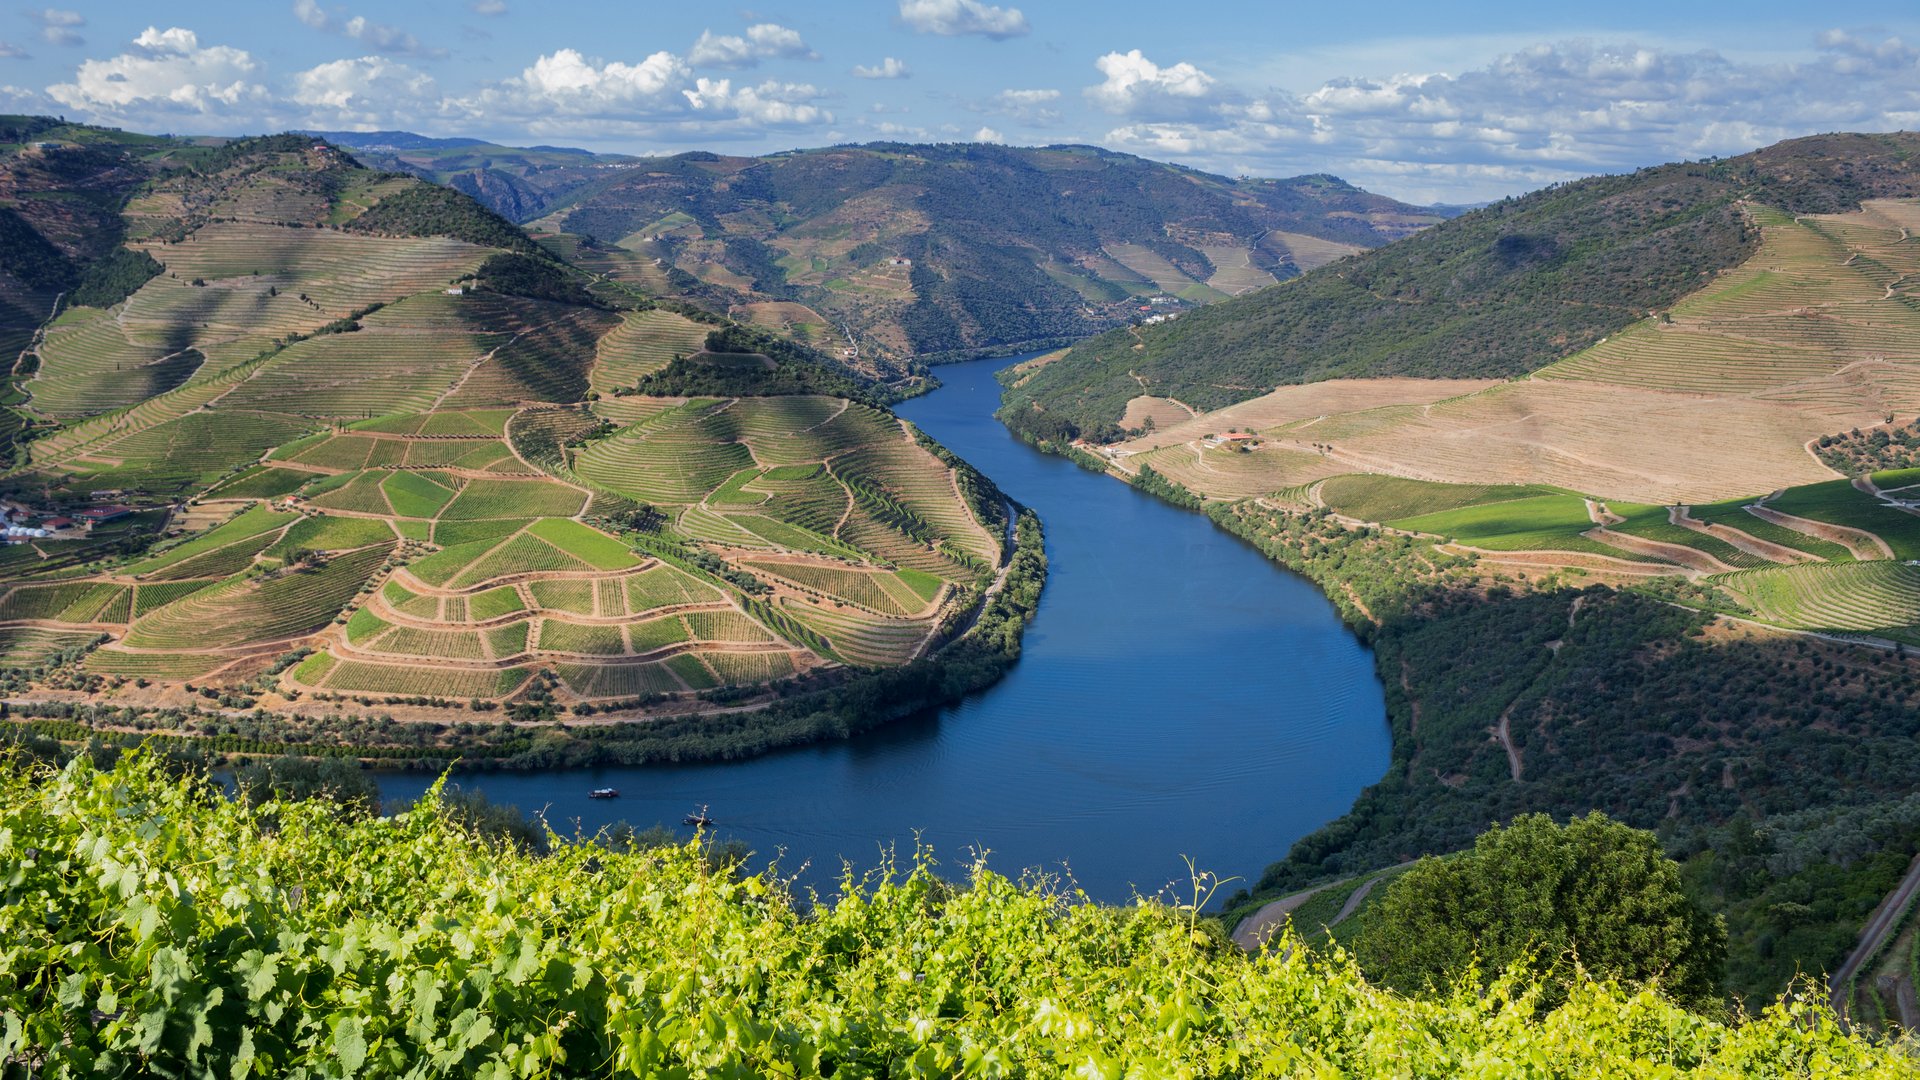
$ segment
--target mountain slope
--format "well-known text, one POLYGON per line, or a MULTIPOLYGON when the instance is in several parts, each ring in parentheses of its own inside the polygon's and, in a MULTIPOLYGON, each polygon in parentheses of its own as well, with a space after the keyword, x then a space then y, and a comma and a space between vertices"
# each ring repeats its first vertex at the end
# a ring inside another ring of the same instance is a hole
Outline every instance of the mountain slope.
POLYGON ((1558 186, 1498 203, 1274 289, 1184 315, 1170 324, 1110 333, 1081 344, 1010 394, 1007 416, 1045 433, 1082 432, 1105 438, 1116 434, 1127 400, 1146 392, 1209 410, 1258 396, 1280 385, 1326 379, 1401 375, 1462 378, 1507 377, 1531 371, 1580 351, 1677 301, 1755 252, 1759 237, 1742 208, 1747 201, 1794 213, 1829 213, 1857 208, 1863 199, 1920 195, 1920 171, 1911 160, 1920 135, 1834 135, 1795 140, 1732 159, 1670 165, 1558 186))
MULTIPOLYGON (((8 376, 15 465, 0 479, 28 542, 0 549, 0 677, 100 693, 136 705, 180 707, 189 681, 274 710, 307 696, 482 712, 509 700, 517 718, 552 716, 555 707, 699 710, 703 701, 760 701, 845 682, 845 669, 899 669, 946 645, 1007 559, 1008 509, 989 483, 886 411, 896 392, 804 347, 684 305, 665 304, 571 265, 465 195, 406 175, 373 170, 313 136, 284 135, 212 144, 165 142, 163 155, 20 147, 18 157, 51 154, 80 174, 75 193, 128 174, 97 206, 99 245, 70 253, 24 218, 13 227, 12 265, 44 281, 35 297, 78 283, 8 376)), ((926 663, 910 674, 966 686, 999 670, 976 650, 965 673, 926 663)), ((805 736, 804 708, 754 733, 761 745, 805 736)), ((436 736, 402 732, 406 757, 436 736)))
POLYGON ((547 221, 555 226, 633 248, 686 271, 719 293, 804 302, 872 352, 899 357, 1079 336, 1108 326, 1140 308, 1143 297, 1167 296, 1167 309, 1206 302, 1296 273, 1301 264, 1378 243, 1437 220, 1413 208, 1364 193, 1330 177, 1240 182, 1086 147, 1013 148, 876 144, 744 160, 694 155, 642 166, 547 221))
POLYGON ((538 229, 577 235, 613 258, 633 260, 633 276, 824 348, 849 349, 881 366, 913 356, 1080 337, 1117 324, 1160 295, 1156 310, 1174 310, 1244 292, 1431 224, 1445 216, 1363 192, 1329 176, 1235 180, 1084 146, 1013 148, 982 145, 872 144, 747 158, 696 152, 665 159, 586 157, 560 150, 519 151, 383 133, 360 138, 372 160, 447 183, 538 229))

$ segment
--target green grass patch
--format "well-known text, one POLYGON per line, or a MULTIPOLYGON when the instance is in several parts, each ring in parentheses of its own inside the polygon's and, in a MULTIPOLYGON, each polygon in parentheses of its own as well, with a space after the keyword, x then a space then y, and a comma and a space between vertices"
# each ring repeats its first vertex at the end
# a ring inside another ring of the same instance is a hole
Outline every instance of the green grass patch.
POLYGON ((575 521, 563 518, 546 518, 535 522, 527 531, 600 570, 619 570, 639 565, 642 560, 621 541, 575 521))
POLYGON ((546 618, 542 623, 538 648, 544 650, 593 655, 618 655, 627 651, 619 626, 574 624, 546 618))
POLYGON ((484 631, 486 639, 496 658, 503 658, 518 655, 526 651, 530 624, 530 620, 523 620, 484 631))
POLYGON ((531 523, 529 519, 491 519, 472 521, 438 521, 433 524, 433 541, 443 547, 447 547, 482 540, 499 540, 519 531, 531 523))
POLYGON ((134 605, 131 614, 133 618, 138 618, 165 605, 209 586, 212 582, 203 580, 193 581, 165 582, 152 584, 140 584, 135 589, 134 605))
POLYGON ((719 685, 719 681, 708 667, 693 653, 681 653, 665 660, 664 664, 691 687, 696 690, 713 688, 719 685))
POLYGON ((239 474, 208 492, 206 498, 251 498, 270 499, 293 493, 314 478, 315 474, 295 470, 265 466, 258 466, 239 474))
POLYGON ((820 474, 824 467, 821 463, 811 463, 775 466, 765 471, 764 476, 770 481, 788 483, 806 481, 820 474))
POLYGON ((689 640, 690 635, 684 620, 678 617, 668 617, 629 624, 628 631, 634 652, 644 652, 689 640))
POLYGON ((526 609, 516 589, 506 586, 476 594, 469 598, 469 616, 472 621, 483 622, 526 609))
POLYGON ((445 546, 440 551, 409 564, 408 569, 417 579, 437 587, 443 586, 462 570, 502 541, 497 538, 487 538, 479 540, 445 546))
POLYGON ((381 485, 396 514, 409 518, 434 518, 457 494, 452 488, 443 485, 418 472, 398 471, 386 477, 381 485))
POLYGON ((1689 515, 1697 520, 1740 531, 1760 540, 1813 555, 1831 562, 1853 562, 1852 553, 1844 546, 1816 538, 1762 519, 1746 511, 1745 506, 1752 502, 1753 498, 1740 498, 1712 504, 1698 504, 1689 508, 1689 515))
POLYGON ((392 542, 395 534, 386 521, 379 519, 317 515, 302 520, 288 529, 282 539, 265 553, 271 556, 281 556, 297 547, 323 551, 339 551, 392 542))
POLYGON ((1548 494, 1482 504, 1386 522, 1392 527, 1444 536, 1467 545, 1494 550, 1585 550, 1608 554, 1620 554, 1579 534, 1594 527, 1582 498, 1572 495, 1548 494))
POLYGON ((1626 520, 1608 527, 1616 531, 1660 542, 1688 547, 1704 552, 1735 568, 1748 568, 1769 565, 1769 561, 1741 550, 1722 540, 1672 523, 1666 506, 1617 502, 1606 502, 1607 509, 1626 520))
POLYGON ((355 611, 346 624, 346 635, 350 644, 361 645, 387 630, 392 625, 364 607, 355 611))
POLYGON ((744 486, 763 475, 758 468, 748 468, 735 473, 731 476, 706 499, 710 504, 727 505, 757 506, 767 501, 769 496, 764 493, 743 491, 744 486))
POLYGON ((1905 468, 1875 472, 1870 477, 1870 481, 1877 487, 1884 491, 1920 484, 1920 468, 1905 468))
POLYGON ((937 576, 921 571, 908 568, 903 568, 896 571, 897 578, 924 601, 931 602, 938 593, 944 582, 937 576))
POLYGON ((1343 515, 1371 522, 1385 522, 1440 513, 1486 503, 1515 501, 1520 499, 1556 494, 1549 489, 1531 485, 1476 485, 1441 483, 1369 474, 1349 474, 1328 478, 1320 487, 1322 501, 1331 509, 1343 515))
POLYGON ((1895 558, 1903 561, 1920 559, 1920 517, 1899 510, 1856 488, 1847 480, 1835 480, 1788 489, 1767 502, 1767 507, 1789 515, 1862 530, 1879 536, 1892 551, 1895 558))
POLYGON ((731 514, 726 519, 771 543, 790 550, 807 551, 846 556, 859 559, 867 554, 822 534, 757 514, 731 514))
POLYGON ((293 672, 293 681, 309 686, 318 686, 333 669, 338 661, 332 654, 325 652, 318 652, 308 656, 293 672))
POLYGON ((550 481, 538 480, 515 481, 482 479, 469 481, 462 491, 441 513, 442 518, 452 520, 469 519, 545 517, 570 517, 582 511, 587 497, 583 492, 550 481))

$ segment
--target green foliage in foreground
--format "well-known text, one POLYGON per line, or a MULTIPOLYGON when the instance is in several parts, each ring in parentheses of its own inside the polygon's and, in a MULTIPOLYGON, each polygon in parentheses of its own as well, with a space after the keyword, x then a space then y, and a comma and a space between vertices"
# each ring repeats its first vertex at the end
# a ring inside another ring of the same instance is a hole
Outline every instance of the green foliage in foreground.
POLYGON ((844 882, 838 900, 802 905, 776 877, 715 871, 698 847, 622 850, 556 839, 547 855, 480 840, 434 794, 396 818, 366 819, 323 801, 250 805, 224 800, 202 779, 170 779, 152 760, 134 755, 103 774, 81 757, 60 772, 9 761, 0 776, 0 1059, 36 1076, 186 1075, 1087 1076, 1908 1076, 1914 1063, 1898 1049, 1845 1036, 1819 1004, 1791 1000, 1739 1025, 1688 1013, 1655 994, 1582 981, 1561 1006, 1541 1015, 1536 991, 1515 978, 1419 1001, 1369 986, 1346 961, 1299 948, 1251 958, 1199 929, 1189 908, 1148 903, 1109 909, 974 869, 965 886, 941 881, 924 862, 908 874, 844 882))
POLYGON ((1423 860, 1392 883, 1355 945, 1361 964, 1375 979, 1409 992, 1451 983, 1475 961, 1497 972, 1522 963, 1547 984, 1550 999, 1578 965, 1593 974, 1634 984, 1658 982, 1684 1003, 1702 1007, 1717 999, 1726 945, 1726 927, 1684 893, 1679 865, 1667 857, 1654 833, 1618 824, 1597 811, 1560 826, 1544 814, 1527 815, 1482 834, 1468 852, 1423 860))

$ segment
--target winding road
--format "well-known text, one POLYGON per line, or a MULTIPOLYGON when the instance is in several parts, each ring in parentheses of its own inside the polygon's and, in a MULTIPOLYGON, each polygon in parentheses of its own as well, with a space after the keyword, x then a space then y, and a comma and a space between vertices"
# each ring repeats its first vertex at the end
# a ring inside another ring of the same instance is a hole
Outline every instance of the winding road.
MULTIPOLYGON (((1879 953, 1897 933, 1916 896, 1920 894, 1920 856, 1916 856, 1898 885, 1875 910, 1862 931, 1859 942, 1831 977, 1829 985, 1831 1006, 1843 1022, 1847 1022, 1852 986, 1862 967, 1879 953)), ((1908 1017, 1902 1007, 1901 1022, 1911 1030, 1920 1026, 1920 1017, 1908 1017)), ((1913 996, 1910 991, 1896 997, 1897 1004, 1910 1001, 1913 996)))

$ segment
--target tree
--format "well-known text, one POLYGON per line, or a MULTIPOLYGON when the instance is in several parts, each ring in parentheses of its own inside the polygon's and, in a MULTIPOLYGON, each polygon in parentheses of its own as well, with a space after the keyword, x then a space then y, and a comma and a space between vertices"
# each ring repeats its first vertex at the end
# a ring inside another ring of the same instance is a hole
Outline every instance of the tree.
POLYGON ((1596 811, 1560 827, 1544 814, 1524 815, 1482 834, 1470 850, 1445 857, 1424 859, 1391 884, 1354 945, 1362 968, 1374 979, 1408 993, 1446 986, 1477 960, 1484 983, 1517 962, 1527 964, 1547 988, 1546 1007, 1559 1003, 1577 967, 1592 976, 1635 984, 1654 983, 1680 1003, 1699 1007, 1717 999, 1726 949, 1725 923, 1683 894, 1678 864, 1666 857, 1653 833, 1625 826, 1596 811))

